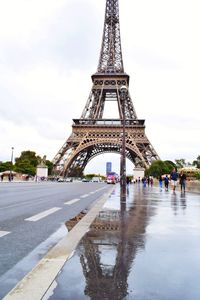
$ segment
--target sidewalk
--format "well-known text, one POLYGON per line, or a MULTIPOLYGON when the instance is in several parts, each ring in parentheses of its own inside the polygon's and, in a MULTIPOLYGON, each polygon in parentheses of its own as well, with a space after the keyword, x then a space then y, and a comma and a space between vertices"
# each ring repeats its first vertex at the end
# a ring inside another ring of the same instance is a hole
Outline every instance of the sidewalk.
MULTIPOLYGON (((34 270, 35 273, 30 274, 9 294, 3 299, 21 300, 25 299, 37 300, 42 299, 47 300, 82 300, 86 299, 101 300, 116 300, 120 299, 149 300, 195 300, 200 299, 200 289, 199 285, 200 265, 199 255, 200 243, 200 195, 192 193, 181 194, 178 190, 177 193, 161 191, 156 187, 150 188, 138 184, 129 186, 126 203, 120 201, 120 194, 119 185, 115 185, 114 189, 110 197, 106 195, 76 224, 63 241, 46 256, 34 270), (45 265, 49 267, 44 269, 44 274, 40 273, 40 269, 45 265), (31 282, 32 288, 27 289, 27 282, 31 282), (54 272, 53 277, 50 271, 54 272)), ((67 222, 67 226, 71 227, 73 223, 67 222)))

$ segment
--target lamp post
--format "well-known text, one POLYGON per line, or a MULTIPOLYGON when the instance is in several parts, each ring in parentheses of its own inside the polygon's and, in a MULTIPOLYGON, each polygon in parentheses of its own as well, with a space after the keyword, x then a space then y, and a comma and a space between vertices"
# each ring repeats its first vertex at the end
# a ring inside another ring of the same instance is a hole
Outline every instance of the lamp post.
POLYGON ((126 149, 125 130, 125 101, 127 97, 127 87, 125 86, 121 86, 120 91, 121 92, 120 95, 122 107, 122 129, 123 127, 122 134, 122 143, 121 152, 120 171, 120 178, 121 196, 121 200, 126 200, 126 155, 125 151, 126 149))
POLYGON ((13 180, 12 179, 12 171, 13 159, 13 155, 14 147, 12 147, 11 150, 12 150, 11 155, 11 163, 10 172, 9 181, 13 180))

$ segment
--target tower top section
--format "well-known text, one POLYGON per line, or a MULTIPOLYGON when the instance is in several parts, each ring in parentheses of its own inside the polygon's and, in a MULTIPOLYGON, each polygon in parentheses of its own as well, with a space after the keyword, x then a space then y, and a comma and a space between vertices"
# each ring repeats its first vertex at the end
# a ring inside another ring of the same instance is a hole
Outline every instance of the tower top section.
POLYGON ((106 8, 105 13, 104 28, 102 42, 100 57, 98 66, 97 73, 124 73, 121 45, 120 29, 119 16, 119 5, 118 0, 106 0, 106 8))

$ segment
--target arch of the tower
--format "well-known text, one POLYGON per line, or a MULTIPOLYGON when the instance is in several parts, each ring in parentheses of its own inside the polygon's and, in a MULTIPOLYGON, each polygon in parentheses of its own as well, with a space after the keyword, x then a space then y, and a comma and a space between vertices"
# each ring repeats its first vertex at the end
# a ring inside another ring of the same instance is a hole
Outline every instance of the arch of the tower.
MULTIPOLYGON (((84 143, 77 149, 72 152, 71 156, 67 158, 64 165, 63 176, 74 176, 74 174, 78 172, 82 173, 89 161, 90 161, 97 156, 103 154, 108 153, 112 153, 121 154, 121 143, 111 142, 107 140, 99 142, 92 140, 94 141, 88 141, 84 143)), ((136 166, 148 167, 148 162, 144 160, 144 157, 136 145, 133 145, 126 143, 126 157, 136 166)))

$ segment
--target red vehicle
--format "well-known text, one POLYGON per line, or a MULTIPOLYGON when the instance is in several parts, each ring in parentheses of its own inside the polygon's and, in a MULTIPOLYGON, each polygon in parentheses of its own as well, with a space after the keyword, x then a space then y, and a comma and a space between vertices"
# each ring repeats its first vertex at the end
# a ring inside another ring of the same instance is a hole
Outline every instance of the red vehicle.
POLYGON ((109 173, 107 176, 107 184, 115 184, 117 182, 117 178, 116 173, 112 172, 114 173, 109 173))

